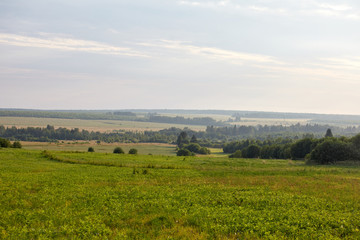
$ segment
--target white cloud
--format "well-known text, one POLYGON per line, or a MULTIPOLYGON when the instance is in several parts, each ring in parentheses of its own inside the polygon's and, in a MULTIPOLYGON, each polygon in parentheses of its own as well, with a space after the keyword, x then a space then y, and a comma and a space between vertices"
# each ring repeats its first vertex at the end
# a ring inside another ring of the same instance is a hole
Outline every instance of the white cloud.
POLYGON ((350 10, 353 8, 347 5, 336 5, 325 3, 318 3, 317 5, 322 8, 330 9, 334 11, 345 11, 350 10))
POLYGON ((309 0, 307 1, 289 1, 285 4, 281 1, 274 0, 270 1, 249 1, 251 4, 244 2, 240 3, 237 1, 232 0, 222 1, 217 0, 211 1, 199 1, 183 0, 178 2, 178 4, 196 7, 207 8, 215 10, 221 10, 232 11, 236 10, 240 13, 247 14, 255 14, 288 15, 296 16, 298 15, 302 16, 306 15, 326 17, 334 17, 355 20, 360 19, 360 10, 359 10, 352 6, 344 4, 332 4, 309 0))
POLYGON ((263 63, 278 64, 284 64, 275 58, 271 56, 262 55, 258 54, 253 54, 240 52, 221 49, 219 48, 199 46, 192 45, 187 42, 176 41, 168 40, 161 40, 154 43, 140 43, 139 45, 151 47, 155 47, 168 49, 175 50, 180 54, 186 53, 195 56, 197 56, 224 61, 235 64, 263 63))
POLYGON ((0 33, 0 44, 10 45, 24 47, 32 47, 54 49, 58 50, 87 52, 91 53, 113 55, 119 55, 135 57, 148 57, 147 55, 141 52, 125 47, 119 47, 110 45, 103 43, 92 41, 78 39, 59 37, 47 37, 46 34, 40 34, 40 37, 32 37, 13 34, 0 33))
POLYGON ((328 65, 324 65, 327 66, 329 68, 336 68, 351 69, 355 70, 360 71, 360 57, 347 57, 345 58, 322 58, 321 60, 325 61, 328 65))

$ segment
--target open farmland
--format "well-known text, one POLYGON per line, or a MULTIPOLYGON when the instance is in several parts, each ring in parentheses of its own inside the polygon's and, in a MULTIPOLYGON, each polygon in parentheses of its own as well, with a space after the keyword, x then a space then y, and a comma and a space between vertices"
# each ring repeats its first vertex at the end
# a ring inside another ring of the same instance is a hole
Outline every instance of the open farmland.
POLYGON ((242 125, 247 126, 266 125, 270 126, 275 125, 280 125, 287 126, 299 124, 304 125, 310 123, 311 119, 292 119, 268 118, 247 118, 243 117, 245 118, 241 118, 241 121, 235 122, 231 122, 232 125, 242 125))
POLYGON ((0 149, 0 185, 1 189, 0 202, 0 238, 5 239, 161 239, 169 238, 180 239, 360 239, 360 168, 341 166, 306 166, 302 161, 247 159, 231 159, 224 157, 190 157, 135 155, 123 155, 103 153, 82 153, 51 151, 44 152, 36 150, 0 149))
POLYGON ((72 119, 48 118, 21 117, 0 117, 0 124, 6 127, 10 127, 14 126, 19 127, 46 127, 48 124, 53 126, 56 128, 62 127, 67 128, 75 128, 84 129, 90 131, 111 132, 114 130, 137 131, 150 131, 148 130, 156 131, 168 128, 175 127, 182 129, 186 127, 196 131, 205 130, 206 126, 194 125, 173 124, 163 123, 148 122, 132 121, 108 120, 94 120, 72 119))

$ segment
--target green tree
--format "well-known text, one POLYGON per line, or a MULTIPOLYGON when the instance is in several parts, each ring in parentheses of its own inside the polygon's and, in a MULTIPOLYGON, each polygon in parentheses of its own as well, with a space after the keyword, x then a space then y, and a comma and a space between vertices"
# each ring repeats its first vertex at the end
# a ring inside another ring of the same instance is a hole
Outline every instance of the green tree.
POLYGON ((10 141, 6 139, 0 138, 0 147, 5 148, 10 148, 11 146, 11 145, 10 141))
POLYGON ((131 154, 137 154, 138 152, 138 150, 134 148, 131 148, 128 153, 131 154))
POLYGON ((310 160, 316 163, 322 164, 335 163, 339 161, 343 161, 348 160, 352 158, 352 151, 350 145, 344 142, 340 141, 336 139, 328 139, 316 146, 310 154, 310 160))
POLYGON ((93 147, 89 147, 88 150, 88 152, 95 152, 94 148, 93 147))
POLYGON ((190 141, 190 143, 197 143, 198 141, 195 135, 193 135, 190 141))
POLYGON ((188 134, 184 131, 182 131, 179 135, 177 139, 177 144, 180 148, 183 144, 188 144, 189 142, 188 138, 188 134))
POLYGON ((310 153, 315 146, 316 146, 317 142, 316 140, 309 138, 305 138, 295 142, 291 147, 290 152, 291 150, 291 158, 294 159, 301 159, 305 158, 306 155, 310 153))
POLYGON ((187 149, 190 151, 196 153, 198 153, 201 148, 201 146, 197 143, 192 143, 183 147, 187 149))
POLYGON ((22 144, 18 141, 14 141, 16 142, 13 142, 12 147, 13 148, 22 148, 22 144))
POLYGON ((125 153, 121 147, 116 147, 113 152, 113 153, 118 154, 124 154, 125 153))
POLYGON ((325 135, 326 139, 328 137, 333 137, 333 136, 332 132, 330 128, 328 128, 325 135))
POLYGON ((177 151, 177 156, 192 156, 195 154, 191 152, 187 149, 182 149, 184 148, 180 149, 177 151))
POLYGON ((254 144, 253 144, 242 150, 243 157, 248 158, 258 158, 260 155, 260 150, 261 150, 259 146, 254 144))
POLYGON ((240 150, 238 150, 234 153, 229 155, 229 158, 242 158, 242 151, 240 150))

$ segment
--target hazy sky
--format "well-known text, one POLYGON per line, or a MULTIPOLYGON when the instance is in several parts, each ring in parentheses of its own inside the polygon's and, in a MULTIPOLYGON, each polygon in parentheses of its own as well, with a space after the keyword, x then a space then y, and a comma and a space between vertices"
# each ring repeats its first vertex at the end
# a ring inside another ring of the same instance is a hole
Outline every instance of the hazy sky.
POLYGON ((192 109, 217 109, 360 114, 360 1, 356 0, 222 0, 60 0, 0 0, 0 108, 72 109, 127 109, 131 108, 192 109))

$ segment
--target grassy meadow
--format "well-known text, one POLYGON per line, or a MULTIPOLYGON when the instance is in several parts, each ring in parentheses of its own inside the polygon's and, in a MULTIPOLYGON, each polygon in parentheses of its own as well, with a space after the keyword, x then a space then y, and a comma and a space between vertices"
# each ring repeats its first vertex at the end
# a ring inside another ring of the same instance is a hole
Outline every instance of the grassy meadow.
POLYGON ((231 159, 219 156, 195 157, 185 157, 150 155, 123 155, 97 152, 93 153, 64 151, 17 149, 0 149, 0 239, 209 239, 360 239, 360 168, 343 166, 307 166, 302 161, 247 159, 231 159))

